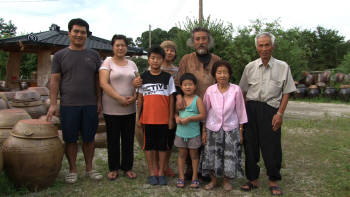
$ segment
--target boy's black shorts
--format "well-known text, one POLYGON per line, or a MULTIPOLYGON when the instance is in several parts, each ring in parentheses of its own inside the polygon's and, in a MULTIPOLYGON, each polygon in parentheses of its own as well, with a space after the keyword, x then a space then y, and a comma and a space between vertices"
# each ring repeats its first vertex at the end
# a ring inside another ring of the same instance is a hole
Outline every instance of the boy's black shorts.
POLYGON ((168 135, 169 130, 168 128, 168 124, 160 125, 151 125, 148 124, 144 125, 144 143, 143 150, 149 151, 153 150, 158 151, 165 151, 169 150, 168 142, 168 138, 169 134, 168 135))

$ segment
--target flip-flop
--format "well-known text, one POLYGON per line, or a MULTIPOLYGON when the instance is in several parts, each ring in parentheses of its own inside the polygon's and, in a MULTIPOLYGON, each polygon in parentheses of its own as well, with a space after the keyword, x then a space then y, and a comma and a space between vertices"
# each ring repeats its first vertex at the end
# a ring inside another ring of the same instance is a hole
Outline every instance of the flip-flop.
POLYGON ((107 174, 108 179, 112 181, 116 179, 118 177, 118 173, 116 171, 112 171, 107 174), (114 175, 110 175, 113 173, 116 173, 114 175))
POLYGON ((65 180, 66 183, 72 184, 77 182, 78 177, 77 173, 68 173, 70 174, 66 175, 65 180))
POLYGON ((207 190, 212 190, 215 186, 216 188, 216 184, 213 184, 211 181, 209 184, 205 185, 204 189, 207 190))
POLYGON ((241 190, 244 191, 250 191, 254 189, 257 189, 259 187, 255 185, 248 181, 248 182, 240 187, 241 190), (246 187, 248 188, 245 188, 246 187))
POLYGON ((135 179, 136 177, 136 173, 130 170, 130 171, 125 172, 125 175, 130 179, 135 179))
POLYGON ((223 185, 223 189, 226 191, 231 191, 232 189, 232 187, 230 183, 224 183, 223 185))
POLYGON ((282 196, 283 194, 283 193, 282 189, 278 186, 270 186, 269 189, 271 193, 271 195, 276 196, 282 196), (280 193, 274 193, 275 190, 275 192, 277 191, 280 193))

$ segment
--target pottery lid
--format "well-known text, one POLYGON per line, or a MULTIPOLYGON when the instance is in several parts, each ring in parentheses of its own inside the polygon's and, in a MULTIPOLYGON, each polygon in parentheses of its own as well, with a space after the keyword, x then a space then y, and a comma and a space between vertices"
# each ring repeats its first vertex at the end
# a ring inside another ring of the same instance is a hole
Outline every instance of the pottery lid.
POLYGON ((25 90, 21 91, 17 91, 15 95, 14 99, 20 101, 31 101, 40 100, 40 96, 39 93, 33 90, 25 90))
POLYGON ((315 85, 311 85, 310 84, 309 89, 317 89, 319 88, 315 85))
POLYGON ((40 100, 36 100, 38 101, 15 101, 9 102, 10 105, 14 107, 28 107, 39 106, 43 104, 44 103, 40 100))
POLYGON ((20 120, 26 119, 30 119, 32 117, 23 109, 2 109, 4 110, 0 110, 0 128, 11 128, 20 120))
POLYGON ((29 87, 28 90, 33 90, 39 93, 40 96, 48 96, 49 94, 49 89, 46 87, 29 87))
POLYGON ((18 121, 16 125, 14 126, 12 130, 11 135, 15 137, 33 139, 41 139, 54 138, 58 136, 58 132, 57 134, 58 129, 50 122, 44 120, 34 119, 25 119, 27 120, 22 120, 18 121))
POLYGON ((350 85, 341 85, 340 88, 350 88, 350 85))

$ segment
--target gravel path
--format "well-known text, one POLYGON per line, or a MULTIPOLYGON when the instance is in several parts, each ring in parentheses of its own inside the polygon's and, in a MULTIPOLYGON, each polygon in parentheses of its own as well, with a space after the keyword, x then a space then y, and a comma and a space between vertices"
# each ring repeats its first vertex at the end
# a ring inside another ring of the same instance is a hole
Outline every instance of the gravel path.
POLYGON ((286 119, 287 118, 292 118, 301 119, 305 118, 312 119, 316 119, 328 117, 332 117, 339 118, 339 117, 350 118, 350 105, 341 104, 325 103, 315 103, 305 102, 293 101, 289 101, 285 114, 286 119))

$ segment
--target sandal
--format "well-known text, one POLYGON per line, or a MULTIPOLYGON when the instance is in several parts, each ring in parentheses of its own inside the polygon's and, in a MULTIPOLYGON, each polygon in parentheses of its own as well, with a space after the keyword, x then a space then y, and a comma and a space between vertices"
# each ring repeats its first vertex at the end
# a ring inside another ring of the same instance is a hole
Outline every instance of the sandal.
POLYGON ((207 190, 211 190, 217 185, 213 183, 211 181, 209 184, 205 185, 204 189, 207 190))
POLYGON ((198 179, 196 180, 192 180, 190 187, 190 188, 194 188, 195 189, 199 188, 200 183, 198 179))
POLYGON ((135 179, 136 177, 136 173, 130 170, 126 172, 125 171, 125 175, 130 179, 135 179))
POLYGON ((185 184, 184 183, 184 179, 178 178, 176 183, 176 187, 179 188, 184 188, 185 184))
POLYGON ((224 183, 223 185, 223 189, 226 191, 231 191, 232 189, 232 187, 230 183, 224 183))
POLYGON ((68 173, 70 174, 66 175, 65 180, 66 183, 72 184, 77 182, 78 177, 77 173, 68 173))
POLYGON ((269 189, 271 193, 271 195, 275 196, 279 196, 283 195, 283 193, 282 189, 278 186, 270 186, 269 189), (279 193, 274 193, 277 192, 279 193))
POLYGON ((96 170, 92 170, 88 172, 85 172, 88 177, 93 180, 99 180, 103 178, 102 174, 96 171, 96 170))
POLYGON ((112 171, 107 174, 108 179, 112 181, 116 179, 118 176, 118 175, 117 171, 112 171))
POLYGON ((248 182, 240 187, 241 190, 244 191, 250 191, 254 189, 257 189, 259 187, 255 185, 248 181, 248 182))

